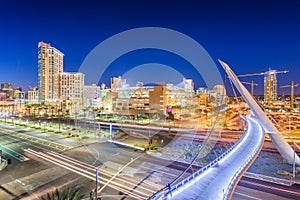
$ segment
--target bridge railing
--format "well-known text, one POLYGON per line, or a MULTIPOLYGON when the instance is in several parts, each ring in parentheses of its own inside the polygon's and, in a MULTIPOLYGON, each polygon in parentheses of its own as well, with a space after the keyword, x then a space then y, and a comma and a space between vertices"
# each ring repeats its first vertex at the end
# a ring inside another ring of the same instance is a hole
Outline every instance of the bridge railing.
MULTIPOLYGON (((244 138, 246 134, 243 134, 241 138, 232 146, 218 157, 208 164, 196 172, 192 174, 183 180, 174 185, 171 186, 171 188, 168 188, 168 186, 166 186, 160 190, 150 197, 147 199, 152 200, 167 199, 168 195, 170 195, 180 188, 194 180, 196 178, 210 168, 215 166, 218 162, 233 150, 244 138)), ((245 132, 247 132, 248 126, 247 127, 247 128, 245 132)))
MULTIPOLYGON (((246 161, 239 169, 234 175, 231 179, 229 184, 225 191, 224 192, 223 196, 223 200, 228 200, 231 195, 233 189, 236 183, 236 182, 241 175, 241 174, 246 168, 253 159, 259 154, 260 150, 262 147, 262 142, 261 145, 256 148, 249 156, 246 161)), ((263 142, 263 135, 262 133, 261 139, 263 142)))

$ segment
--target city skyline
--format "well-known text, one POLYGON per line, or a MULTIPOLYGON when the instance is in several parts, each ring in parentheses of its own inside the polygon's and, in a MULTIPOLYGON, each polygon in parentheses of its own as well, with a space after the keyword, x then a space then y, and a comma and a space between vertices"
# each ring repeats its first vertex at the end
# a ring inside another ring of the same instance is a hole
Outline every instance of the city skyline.
MULTIPOLYGON (((25 89, 29 86, 37 86, 37 43, 42 40, 50 43, 65 54, 64 68, 68 71, 77 71, 84 59, 91 50, 102 41, 115 34, 132 28, 148 26, 160 26, 180 31, 196 40, 208 51, 215 63, 219 57, 232 65, 237 74, 264 72, 270 68, 278 70, 290 69, 289 73, 278 76, 278 86, 289 84, 293 80, 297 82, 300 60, 296 53, 300 51, 299 28, 297 24, 299 20, 299 4, 296 0, 282 3, 276 1, 271 4, 267 2, 262 3, 252 2, 241 3, 232 1, 228 3, 223 2, 211 3, 190 1, 186 3, 181 1, 149 2, 144 4, 132 0, 127 3, 118 1, 97 3, 92 1, 88 4, 78 1, 73 3, 63 2, 59 8, 52 5, 44 8, 35 1, 30 1, 23 6, 24 2, 13 1, 9 3, 5 2, 2 7, 1 18, 6 20, 1 21, 0 25, 5 28, 1 38, 1 49, 0 64, 2 71, 0 78, 2 82, 12 82, 15 86, 22 85, 25 89), (51 9, 55 15, 44 14, 51 9), (14 6, 15 14, 8 12, 14 6), (17 36, 22 31, 24 37, 17 36), (154 9, 156 15, 151 14, 154 9), (81 10, 82 6, 87 9, 81 10)), ((133 52, 121 57, 114 62, 107 71, 103 81, 108 85, 110 77, 116 77, 123 74, 133 66, 153 62, 158 62, 175 68, 190 68, 189 63, 169 53, 156 50, 145 50, 133 52)), ((255 89, 256 94, 263 94, 263 77, 243 78, 246 82, 253 80, 259 84, 255 89)), ((182 74, 187 78, 195 79, 195 89, 204 85, 188 69, 182 74)), ((278 89, 278 94, 289 94, 288 89, 278 89)), ((295 88, 295 93, 299 94, 299 88, 295 88)))
POLYGON ((0 0, 0 122, 0 199, 17 199, 70 198, 95 200, 102 199, 135 199, 140 200, 181 199, 300 199, 300 82, 300 0, 262 0, 210 0, 144 0, 67 0, 61 1, 55 0, 44 2, 36 0, 0 0))

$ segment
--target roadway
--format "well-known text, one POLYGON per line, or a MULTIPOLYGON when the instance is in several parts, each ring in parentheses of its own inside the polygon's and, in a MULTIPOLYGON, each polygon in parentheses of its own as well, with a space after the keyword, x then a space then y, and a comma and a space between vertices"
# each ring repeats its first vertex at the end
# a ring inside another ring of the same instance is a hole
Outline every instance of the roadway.
POLYGON ((243 177, 240 181, 233 195, 232 199, 235 200, 259 200, 274 199, 279 200, 296 199, 300 199, 300 185, 286 186, 276 184, 254 179, 243 177))
POLYGON ((25 161, 16 159, 7 154, 12 160, 12 164, 3 170, 0 177, 0 199, 11 199, 23 197, 25 199, 38 199, 52 188, 60 188, 81 186, 83 193, 88 194, 95 186, 95 169, 99 167, 99 183, 101 191, 98 195, 104 197, 101 199, 120 199, 124 198, 131 199, 146 199, 173 179, 185 169, 187 165, 180 163, 151 157, 144 152, 122 147, 102 140, 82 140, 78 141, 70 138, 59 135, 45 133, 3 125, 0 128, 1 132, 0 137, 1 137, 0 144, 21 155, 29 159, 25 161), (65 150, 62 149, 60 145, 64 145, 65 150), (24 134, 31 137, 23 137, 24 134))
MULTIPOLYGON (((55 187, 57 188, 76 187, 80 186, 83 193, 88 194, 95 186, 95 169, 99 166, 99 182, 101 191, 98 196, 100 196, 104 199, 144 199, 163 187, 177 177, 187 166, 183 163, 170 161, 152 157, 142 152, 109 143, 103 140, 77 140, 64 136, 17 128, 10 126, 0 126, 0 144, 29 159, 24 161, 11 157, 13 164, 9 166, 1 172, 0 181, 0 199, 12 199, 22 197, 29 200, 36 199, 50 191, 55 187), (72 147, 63 151, 56 145, 48 145, 52 142, 72 147), (25 138, 22 134, 32 136, 25 138), (25 153, 23 149, 31 149, 25 153), (45 140, 50 142, 39 143, 45 140), (107 186, 103 188, 103 186, 109 182, 107 186), (13 132, 5 131, 8 129, 13 132), (127 165, 124 169, 121 168, 127 165)), ((237 190, 241 194, 251 196, 250 186, 239 186, 237 190), (238 189, 242 187, 242 192, 238 189)), ((241 196, 234 196, 234 198, 241 198, 241 196)), ((272 196, 266 191, 266 195, 272 196)), ((198 170, 195 166, 193 170, 198 170)), ((190 170, 187 175, 191 174, 190 170)))

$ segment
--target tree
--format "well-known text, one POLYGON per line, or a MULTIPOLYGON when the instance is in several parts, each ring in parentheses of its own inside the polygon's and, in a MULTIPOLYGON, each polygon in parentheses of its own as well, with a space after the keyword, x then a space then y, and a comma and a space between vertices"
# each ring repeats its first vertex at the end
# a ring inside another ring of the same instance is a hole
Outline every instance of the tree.
POLYGON ((81 188, 78 188, 71 192, 70 188, 67 189, 67 190, 60 192, 56 189, 51 193, 47 193, 46 197, 42 197, 41 200, 79 200, 83 199, 84 195, 84 194, 79 195, 80 189, 81 188))

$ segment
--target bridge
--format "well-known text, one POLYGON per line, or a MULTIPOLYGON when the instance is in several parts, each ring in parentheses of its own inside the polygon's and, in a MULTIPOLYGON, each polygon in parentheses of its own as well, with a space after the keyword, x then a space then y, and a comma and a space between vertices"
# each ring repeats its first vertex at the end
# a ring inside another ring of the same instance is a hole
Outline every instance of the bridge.
POLYGON ((195 173, 189 176, 183 180, 172 185, 170 184, 152 196, 150 199, 173 199, 177 200, 188 199, 231 199, 234 190, 239 180, 255 160, 263 146, 264 136, 264 131, 267 133, 283 158, 290 164, 295 163, 300 165, 300 160, 298 156, 289 145, 277 129, 263 111, 227 64, 220 60, 219 61, 220 63, 229 77, 251 109, 251 116, 244 117, 247 122, 247 130, 238 142, 224 153, 213 161, 195 173))
POLYGON ((245 117, 247 124, 247 130, 238 142, 228 150, 216 159, 200 170, 174 185, 164 188, 149 199, 152 199, 199 199, 226 199, 230 198, 237 183, 243 174, 251 165, 258 155, 262 147, 264 139, 264 132, 257 120, 250 116, 245 117))

